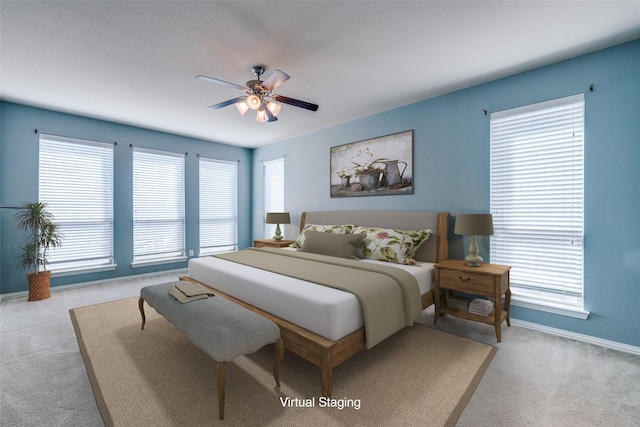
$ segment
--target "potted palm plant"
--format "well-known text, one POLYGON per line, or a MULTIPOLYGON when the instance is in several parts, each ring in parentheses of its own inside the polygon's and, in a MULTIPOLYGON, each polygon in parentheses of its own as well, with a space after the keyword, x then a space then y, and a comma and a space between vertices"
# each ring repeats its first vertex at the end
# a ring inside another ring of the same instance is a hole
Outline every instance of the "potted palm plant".
POLYGON ((48 263, 47 256, 47 251, 51 248, 60 246, 62 242, 62 237, 53 221, 54 217, 46 208, 46 203, 40 202, 32 202, 26 204, 22 210, 16 214, 19 229, 29 232, 29 239, 26 245, 21 248, 21 253, 18 257, 18 266, 22 269, 33 269, 27 275, 29 286, 29 302, 50 298, 50 272, 45 268, 48 263))

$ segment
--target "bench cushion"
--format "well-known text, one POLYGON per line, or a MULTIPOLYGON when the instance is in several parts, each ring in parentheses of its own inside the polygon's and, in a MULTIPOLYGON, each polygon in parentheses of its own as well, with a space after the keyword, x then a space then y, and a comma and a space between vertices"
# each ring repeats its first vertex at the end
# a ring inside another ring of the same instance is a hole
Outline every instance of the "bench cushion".
POLYGON ((280 337, 279 327, 271 321, 257 314, 219 296, 193 301, 185 304, 178 301, 167 293, 174 284, 187 283, 178 281, 163 284, 148 286, 141 289, 141 298, 173 324, 197 346, 218 362, 228 362, 240 355, 252 353, 258 350, 267 344, 276 342, 280 337))

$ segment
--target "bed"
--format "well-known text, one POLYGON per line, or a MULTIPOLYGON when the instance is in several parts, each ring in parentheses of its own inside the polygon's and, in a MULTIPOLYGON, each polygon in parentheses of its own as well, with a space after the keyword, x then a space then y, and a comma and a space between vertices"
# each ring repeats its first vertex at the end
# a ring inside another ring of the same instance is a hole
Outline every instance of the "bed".
MULTIPOLYGON (((368 347, 361 306, 357 298, 351 293, 225 260, 218 257, 201 257, 190 260, 188 274, 184 279, 198 282, 211 287, 216 294, 226 298, 275 322, 279 327, 286 348, 321 368, 321 389, 324 396, 331 396, 333 368, 368 347)), ((433 264, 447 259, 449 214, 440 212, 406 211, 319 211, 302 213, 300 228, 301 232, 310 224, 355 224, 365 227, 377 227, 391 229, 415 230, 432 229, 432 234, 417 250, 414 257, 418 265, 392 265, 414 275, 420 288, 420 305, 423 310, 434 303, 433 288, 433 264)), ((379 263, 379 261, 361 260, 365 262, 379 263)))

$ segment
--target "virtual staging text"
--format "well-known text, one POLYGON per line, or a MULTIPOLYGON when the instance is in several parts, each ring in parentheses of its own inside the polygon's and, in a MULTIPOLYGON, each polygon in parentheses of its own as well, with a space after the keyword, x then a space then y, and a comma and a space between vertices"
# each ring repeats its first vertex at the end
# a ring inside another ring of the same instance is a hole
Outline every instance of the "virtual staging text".
POLYGON ((332 398, 321 396, 323 397, 302 398, 282 397, 281 395, 280 400, 283 407, 310 408, 318 407, 325 408, 335 408, 341 410, 348 408, 352 408, 358 410, 361 408, 361 403, 360 399, 344 398, 332 398))

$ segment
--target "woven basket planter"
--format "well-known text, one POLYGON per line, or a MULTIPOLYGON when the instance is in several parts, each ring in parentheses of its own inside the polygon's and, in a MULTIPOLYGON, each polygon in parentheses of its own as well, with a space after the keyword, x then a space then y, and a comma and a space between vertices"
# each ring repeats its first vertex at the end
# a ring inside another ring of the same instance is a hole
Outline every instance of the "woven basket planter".
POLYGON ((27 275, 29 286, 29 292, 28 301, 36 301, 45 299, 50 298, 50 280, 51 272, 47 271, 36 274, 37 273, 30 273, 27 275))

